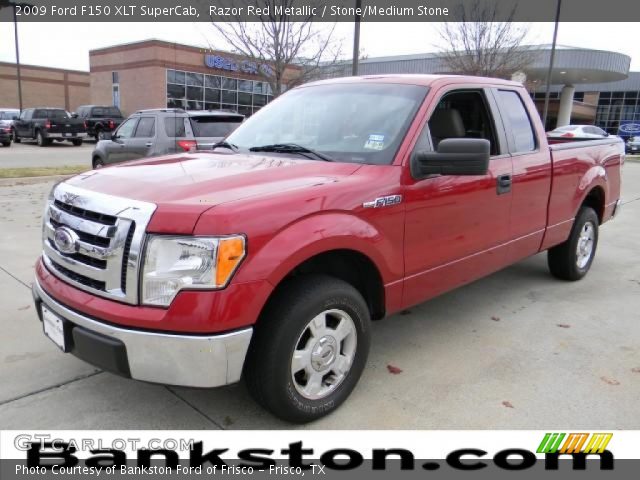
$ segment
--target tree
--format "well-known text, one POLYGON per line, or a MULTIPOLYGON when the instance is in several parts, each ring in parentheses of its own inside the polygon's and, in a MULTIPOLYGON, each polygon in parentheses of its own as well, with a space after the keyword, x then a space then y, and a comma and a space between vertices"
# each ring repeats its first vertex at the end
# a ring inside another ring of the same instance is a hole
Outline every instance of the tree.
POLYGON ((450 73, 503 78, 510 78, 512 74, 526 68, 532 61, 532 51, 524 45, 528 34, 528 27, 513 22, 517 7, 512 8, 506 17, 500 13, 499 2, 476 0, 472 3, 454 7, 453 15, 462 20, 458 22, 446 22, 439 31, 443 45, 439 46, 442 61, 450 73), (501 17, 504 21, 498 21, 501 17))
POLYGON ((235 21, 225 22, 212 22, 214 27, 235 53, 242 55, 256 63, 269 65, 270 68, 262 68, 257 71, 270 85, 275 97, 286 90, 315 78, 326 76, 327 70, 337 63, 340 53, 340 43, 334 39, 335 24, 314 22, 314 18, 311 14, 304 16, 302 21, 293 22, 286 9, 296 8, 296 0, 246 0, 233 2, 238 6, 249 5, 261 8, 269 7, 268 14, 260 15, 260 22, 247 22, 240 16, 233 17, 235 21), (295 73, 287 69, 292 66, 295 68, 295 73))

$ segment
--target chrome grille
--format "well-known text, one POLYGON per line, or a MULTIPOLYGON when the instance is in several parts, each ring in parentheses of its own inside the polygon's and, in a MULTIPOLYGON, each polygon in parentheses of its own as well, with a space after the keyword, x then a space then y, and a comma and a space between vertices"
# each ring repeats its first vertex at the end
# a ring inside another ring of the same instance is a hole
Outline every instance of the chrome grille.
POLYGON ((50 271, 59 278, 83 290, 105 297, 133 304, 138 303, 138 276, 141 265, 141 251, 146 228, 156 205, 89 191, 62 182, 55 189, 45 211, 43 231, 43 259, 50 271), (55 240, 55 230, 63 227, 74 234, 73 249, 59 248, 55 240))

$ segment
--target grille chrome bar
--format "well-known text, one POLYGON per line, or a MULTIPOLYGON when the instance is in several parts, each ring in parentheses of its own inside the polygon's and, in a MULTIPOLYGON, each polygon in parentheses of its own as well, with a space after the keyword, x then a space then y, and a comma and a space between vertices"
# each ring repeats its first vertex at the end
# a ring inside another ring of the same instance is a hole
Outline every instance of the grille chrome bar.
POLYGON ((73 229, 92 235, 108 238, 112 238, 118 229, 114 226, 108 226, 78 217, 63 211, 53 205, 49 205, 49 216, 55 221, 61 224, 68 226, 73 229))
POLYGON ((138 278, 142 260, 141 256, 146 228, 156 207, 154 204, 122 198, 83 189, 62 182, 54 190, 43 220, 43 257, 45 264, 54 275, 73 286, 100 296, 132 304, 138 303, 138 278), (73 253, 62 253, 55 243, 55 229, 65 227, 74 231, 76 236, 73 253))

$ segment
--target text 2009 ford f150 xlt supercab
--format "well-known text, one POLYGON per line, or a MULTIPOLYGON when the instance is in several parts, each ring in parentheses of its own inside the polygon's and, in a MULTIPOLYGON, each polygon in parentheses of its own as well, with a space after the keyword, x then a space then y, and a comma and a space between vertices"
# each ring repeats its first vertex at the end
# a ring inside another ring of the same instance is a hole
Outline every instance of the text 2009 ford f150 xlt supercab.
POLYGON ((196 387, 213 387, 233 383, 244 377, 253 396, 276 415, 294 422, 309 421, 333 411, 348 397, 365 367, 370 341, 370 323, 488 274, 545 249, 554 276, 577 281, 589 271, 596 250, 599 226, 613 217, 619 204, 622 156, 618 138, 548 146, 539 116, 521 84, 493 79, 446 76, 379 76, 322 81, 293 89, 249 119, 211 153, 187 153, 127 163, 79 175, 54 187, 45 213, 43 255, 37 265, 34 295, 45 333, 62 349, 100 367, 138 380, 196 387))

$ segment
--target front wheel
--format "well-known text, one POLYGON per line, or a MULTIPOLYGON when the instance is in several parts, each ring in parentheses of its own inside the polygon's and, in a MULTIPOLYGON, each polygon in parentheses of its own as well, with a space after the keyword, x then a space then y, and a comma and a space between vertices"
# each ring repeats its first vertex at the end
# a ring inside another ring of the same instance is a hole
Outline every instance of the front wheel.
POLYGON ((100 158, 95 156, 92 162, 94 170, 95 169, 99 169, 104 167, 104 161, 100 158))
POLYGON ((365 300, 353 286, 336 278, 319 275, 310 275, 296 278, 283 286, 269 306, 258 324, 245 366, 245 375, 250 393, 264 407, 280 418, 294 423, 305 423, 329 414, 343 403, 355 387, 365 366, 370 344, 370 314, 365 300))
POLYGON ((565 280, 574 281, 583 278, 588 272, 594 259, 598 240, 599 219, 595 211, 589 207, 582 207, 577 215, 568 240, 561 244, 552 248, 548 252, 548 265, 551 272, 555 277, 565 280))
POLYGON ((6 142, 2 142, 3 147, 10 147, 11 145, 11 141, 4 141, 6 142))

